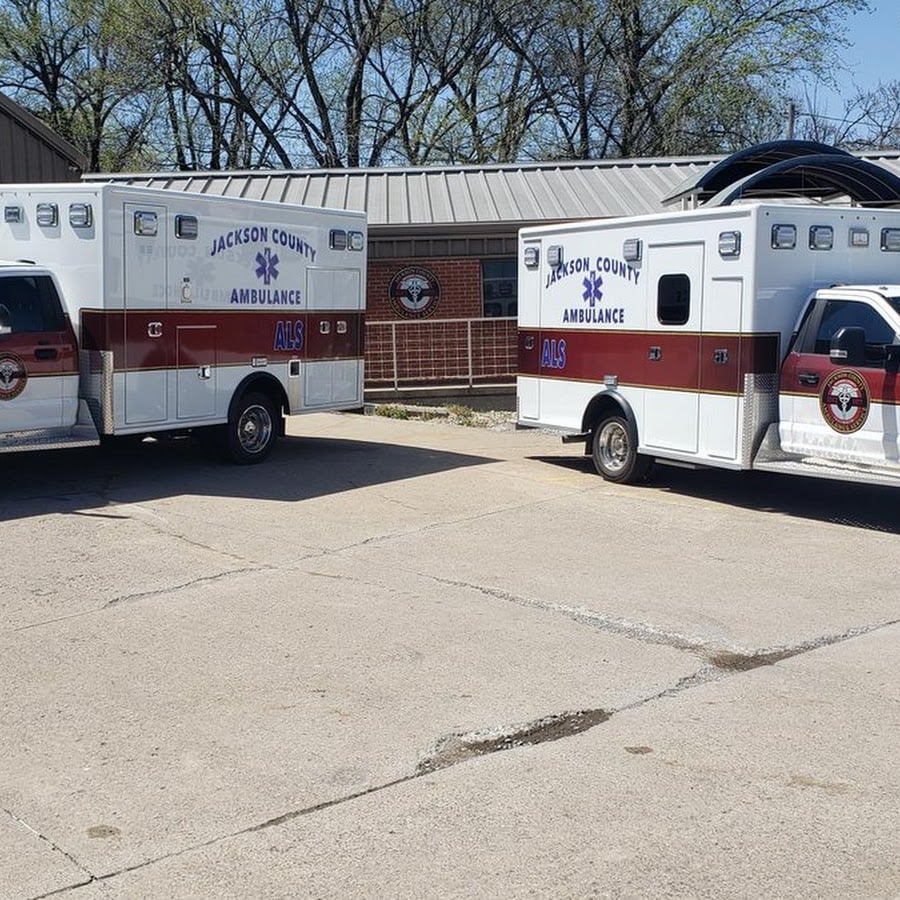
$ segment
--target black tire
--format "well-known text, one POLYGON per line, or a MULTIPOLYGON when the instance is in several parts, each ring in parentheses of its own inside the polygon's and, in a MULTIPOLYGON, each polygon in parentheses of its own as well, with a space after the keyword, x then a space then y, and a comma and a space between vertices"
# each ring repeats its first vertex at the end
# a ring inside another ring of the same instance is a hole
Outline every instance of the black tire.
POLYGON ((613 415, 600 421, 594 431, 592 441, 592 459, 596 470, 605 480, 615 483, 628 484, 646 481, 654 460, 637 452, 638 440, 633 428, 623 416, 613 415))
POLYGON ((140 434, 132 435, 105 435, 100 435, 100 446, 102 451, 109 456, 114 457, 126 457, 134 455, 138 452, 144 439, 144 435, 140 434))
POLYGON ((271 399, 263 393, 249 392, 233 403, 225 435, 227 457, 233 462, 240 464, 254 464, 264 461, 271 453, 278 438, 278 430, 274 405, 271 399))

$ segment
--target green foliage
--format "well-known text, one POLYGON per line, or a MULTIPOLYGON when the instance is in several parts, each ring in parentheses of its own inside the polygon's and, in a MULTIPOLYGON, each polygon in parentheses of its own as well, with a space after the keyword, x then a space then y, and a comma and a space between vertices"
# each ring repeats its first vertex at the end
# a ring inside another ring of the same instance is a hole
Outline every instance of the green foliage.
POLYGON ((251 5, 235 0, 0 0, 0 86, 87 154, 90 169, 338 166, 656 155, 725 151, 778 134, 788 88, 800 77, 833 79, 833 62, 847 16, 867 8, 866 0, 551 0, 368 0, 259 0, 251 5))

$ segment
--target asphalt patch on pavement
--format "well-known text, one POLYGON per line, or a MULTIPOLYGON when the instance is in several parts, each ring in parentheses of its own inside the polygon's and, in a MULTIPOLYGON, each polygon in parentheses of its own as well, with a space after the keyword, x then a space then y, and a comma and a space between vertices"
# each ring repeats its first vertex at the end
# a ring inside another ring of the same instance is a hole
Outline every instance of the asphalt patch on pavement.
POLYGON ((473 758, 507 750, 559 740, 585 731, 608 720, 612 713, 602 709, 593 709, 550 715, 529 723, 499 732, 493 730, 451 735, 442 738, 417 766, 416 772, 418 776, 452 766, 473 758))

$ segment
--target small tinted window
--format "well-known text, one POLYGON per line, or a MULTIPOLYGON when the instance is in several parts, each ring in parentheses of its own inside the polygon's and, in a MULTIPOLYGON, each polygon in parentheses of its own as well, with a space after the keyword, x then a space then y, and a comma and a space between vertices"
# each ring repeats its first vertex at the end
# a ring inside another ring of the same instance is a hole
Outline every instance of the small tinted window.
POLYGON ((826 303, 816 336, 813 353, 828 355, 832 339, 840 328, 847 326, 855 326, 864 328, 866 336, 867 357, 874 361, 883 359, 883 352, 879 352, 887 344, 893 343, 895 339, 894 330, 876 310, 864 303, 842 300, 831 300, 826 303))
POLYGON ((59 299, 51 279, 47 276, 12 276, 0 278, 0 305, 5 307, 13 334, 22 333, 62 330, 65 326, 59 299))
POLYGON ((690 313, 690 278, 684 274, 671 274, 662 276, 659 280, 658 287, 657 313, 659 323, 665 325, 683 325, 688 321, 690 313))

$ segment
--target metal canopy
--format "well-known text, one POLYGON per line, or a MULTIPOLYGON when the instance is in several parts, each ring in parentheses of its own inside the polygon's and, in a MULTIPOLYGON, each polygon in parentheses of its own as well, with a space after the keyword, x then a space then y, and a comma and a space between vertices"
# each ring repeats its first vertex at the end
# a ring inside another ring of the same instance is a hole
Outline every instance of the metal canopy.
POLYGON ((723 188, 704 205, 711 206, 727 206, 743 198, 783 196, 823 200, 845 196, 858 205, 874 207, 900 206, 900 177, 878 165, 842 152, 836 151, 786 159, 749 174, 738 181, 723 188))
POLYGON ((815 155, 825 155, 852 158, 849 153, 819 142, 795 140, 779 140, 756 145, 734 153, 699 175, 686 181, 673 193, 663 198, 663 204, 667 205, 690 198, 696 203, 703 203, 721 191, 750 176, 780 162, 815 155))

